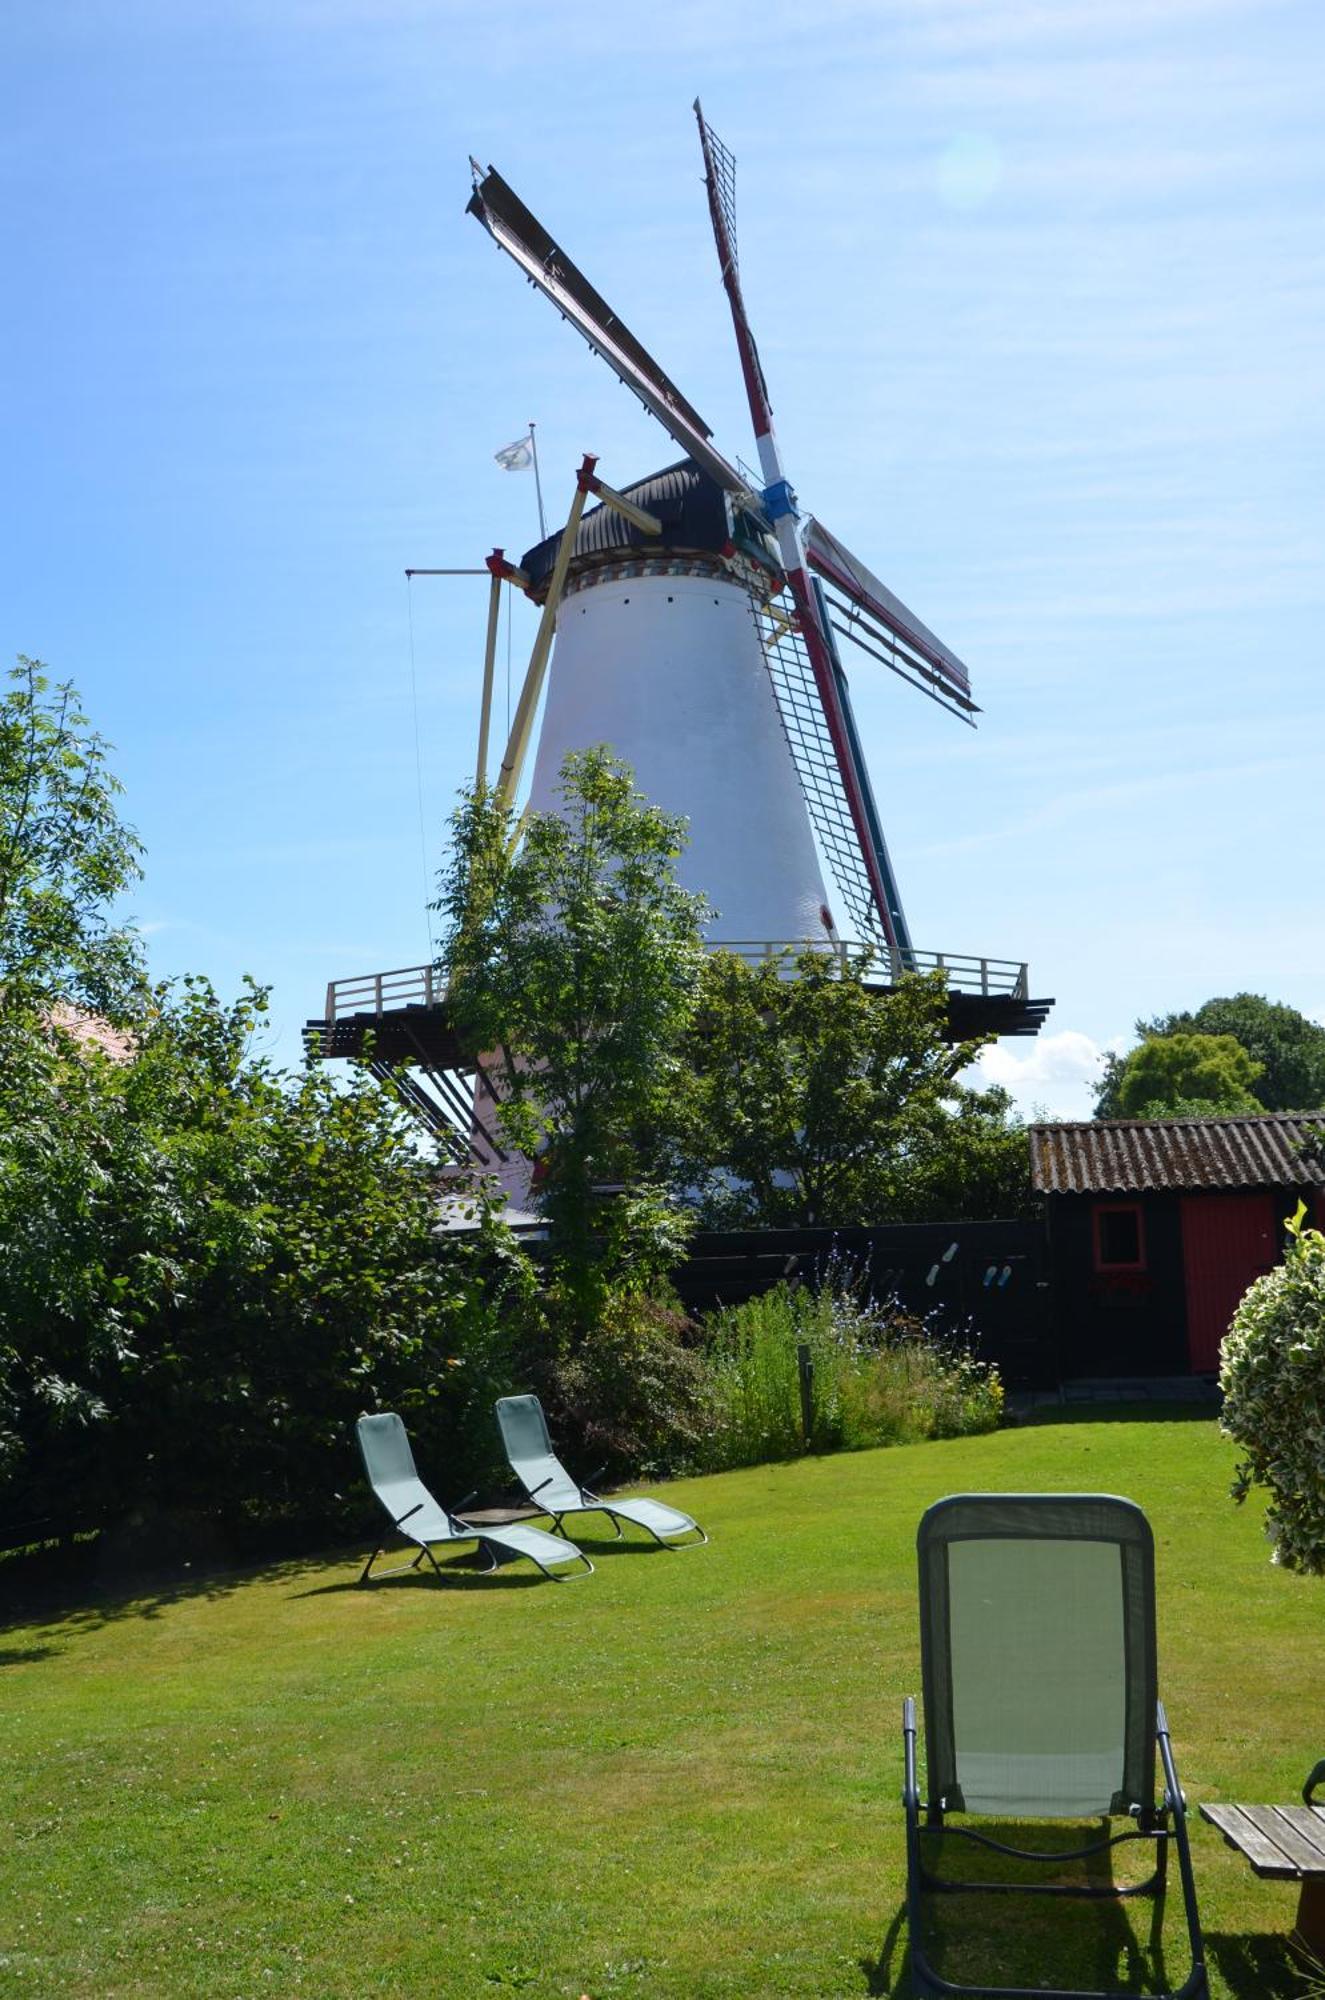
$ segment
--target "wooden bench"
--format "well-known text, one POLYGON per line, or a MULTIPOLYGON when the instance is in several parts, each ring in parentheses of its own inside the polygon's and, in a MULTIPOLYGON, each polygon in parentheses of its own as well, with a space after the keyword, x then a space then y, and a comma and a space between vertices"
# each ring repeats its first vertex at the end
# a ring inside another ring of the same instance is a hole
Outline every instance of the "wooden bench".
POLYGON ((1325 1783, 1325 1759, 1316 1765, 1303 1787, 1303 1805, 1283 1807, 1259 1805, 1200 1805, 1200 1815, 1223 1835, 1225 1842, 1243 1855, 1258 1877, 1299 1881, 1300 1891, 1294 1930, 1302 1943, 1313 1955, 1325 1961, 1325 1806, 1313 1803, 1315 1786, 1325 1783))

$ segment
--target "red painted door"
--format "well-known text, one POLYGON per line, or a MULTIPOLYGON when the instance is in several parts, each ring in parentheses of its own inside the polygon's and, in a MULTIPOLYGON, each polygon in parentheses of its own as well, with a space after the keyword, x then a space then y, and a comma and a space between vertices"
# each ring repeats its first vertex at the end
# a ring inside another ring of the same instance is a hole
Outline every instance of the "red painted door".
POLYGON ((1271 1195, 1211 1194, 1183 1196, 1181 1206, 1190 1367, 1194 1373, 1212 1373, 1218 1370, 1220 1345, 1235 1309, 1249 1284, 1277 1262, 1280 1232, 1271 1195))

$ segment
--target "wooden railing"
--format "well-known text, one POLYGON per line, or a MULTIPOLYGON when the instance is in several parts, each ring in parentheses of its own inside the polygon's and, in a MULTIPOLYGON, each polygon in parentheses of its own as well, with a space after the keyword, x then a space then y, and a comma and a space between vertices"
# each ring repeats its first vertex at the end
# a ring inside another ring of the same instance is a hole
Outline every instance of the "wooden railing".
MULTIPOLYGON (((872 947, 874 966, 885 979, 895 980, 906 972, 925 973, 943 970, 952 991, 1025 1001, 1029 996, 1027 962, 889 947, 881 944, 872 947)), ((377 1015, 410 1007, 432 1008, 443 1004, 447 981, 437 967, 424 964, 329 982, 326 990, 325 1021, 330 1022, 353 1015, 377 1015)), ((730 951, 751 964, 784 957, 789 962, 806 947, 806 941, 760 941, 712 939, 709 949, 730 951)), ((849 940, 824 941, 813 948, 832 952, 845 966, 867 947, 849 940)))
POLYGON ((439 1005, 445 996, 446 981, 435 965, 424 965, 397 969, 329 982, 326 991, 325 1021, 360 1014, 380 1015, 396 1009, 421 1006, 427 1008, 439 1005))
MULTIPOLYGON (((926 951, 844 939, 814 943, 812 949, 830 952, 846 966, 868 949, 872 955, 872 968, 893 981, 905 973, 946 972, 949 988, 963 993, 1024 999, 1029 998, 1028 963, 959 954, 926 951)), ((804 940, 785 942, 734 941, 710 939, 709 949, 730 951, 750 963, 784 956, 790 961, 808 946, 804 940)))

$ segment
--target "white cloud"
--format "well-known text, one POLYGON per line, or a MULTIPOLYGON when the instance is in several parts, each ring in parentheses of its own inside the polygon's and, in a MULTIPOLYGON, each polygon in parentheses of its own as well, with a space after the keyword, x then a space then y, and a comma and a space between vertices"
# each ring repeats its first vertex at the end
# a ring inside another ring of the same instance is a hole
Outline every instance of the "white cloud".
POLYGON ((1090 1118, 1094 1108, 1094 1086, 1108 1048, 1080 1031, 1068 1030, 1041 1035, 1024 1050, 1003 1040, 982 1051, 966 1075, 974 1085, 998 1085, 1009 1091, 1021 1112, 1031 1115, 1068 1119, 1090 1118))

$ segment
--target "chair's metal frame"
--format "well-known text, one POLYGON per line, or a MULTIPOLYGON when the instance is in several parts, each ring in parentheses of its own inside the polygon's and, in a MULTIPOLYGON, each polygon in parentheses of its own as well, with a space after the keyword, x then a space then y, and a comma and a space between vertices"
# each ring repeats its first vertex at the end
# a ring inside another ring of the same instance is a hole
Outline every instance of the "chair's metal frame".
MULTIPOLYGON (((632 1515, 622 1513, 609 1501, 604 1500, 589 1488, 579 1486, 562 1467, 563 1474, 579 1494, 580 1504, 577 1508, 566 1508, 558 1512, 545 1505, 540 1510, 553 1522, 553 1532, 564 1535, 563 1521, 566 1515, 575 1512, 602 1512, 611 1520, 616 1540, 624 1539, 620 1521, 624 1519, 648 1532, 659 1546, 676 1550, 694 1548, 708 1544, 709 1538, 700 1525, 692 1520, 690 1524, 699 1540, 682 1540, 661 1535, 646 1522, 639 1521, 632 1515)), ((550 1474, 535 1487, 530 1488, 517 1476, 518 1482, 532 1504, 537 1502, 537 1495, 555 1480, 556 1474, 550 1474)), ((688 1534, 691 1530, 685 1529, 680 1533, 688 1534)))
POLYGON ((917 1777, 915 1700, 908 1696, 903 1703, 904 1791, 907 1856, 907 1911, 912 1982, 916 2000, 944 2000, 944 1996, 979 1996, 979 2000, 1109 2000, 1117 1995, 1099 1988, 1017 1987, 952 1982, 938 1974, 923 1947, 923 1893, 1016 1893, 1112 1900, 1148 1894, 1158 1901, 1165 1895, 1169 1843, 1176 1845, 1192 1965, 1184 1984, 1157 1996, 1155 2000, 1205 2000, 1209 1992, 1186 1820, 1186 1802, 1178 1781, 1163 1703, 1156 1704, 1156 1740, 1164 1775, 1162 1805, 1135 1805, 1135 1828, 1073 1850, 1046 1852, 1016 1848, 969 1827, 951 1825, 942 1799, 927 1802, 921 1797, 917 1777), (923 1859, 922 1836, 928 1830, 941 1830, 1032 1865, 1056 1867, 1064 1862, 1085 1859, 1129 1840, 1149 1840, 1156 1843, 1156 1867, 1145 1881, 1132 1885, 1070 1884, 1012 1881, 956 1881, 933 1872, 923 1859))
MULTIPOLYGON (((513 1547, 461 1518, 457 1509, 442 1507, 456 1540, 475 1540, 486 1560, 481 1574, 492 1574, 501 1565, 501 1551, 505 1552, 507 1560, 528 1559, 547 1577, 558 1582, 574 1579, 546 1565, 530 1551, 513 1547)), ((378 1572, 377 1581, 417 1571, 426 1556, 439 1580, 444 1579, 444 1574, 427 1540, 411 1534, 405 1525, 426 1503, 420 1502, 392 1522, 395 1531, 418 1544, 418 1551, 412 1562, 378 1572)), ((358 1579, 360 1585, 367 1584, 374 1565, 386 1548, 386 1541, 379 1541, 358 1579)), ((594 1574, 594 1565, 582 1550, 576 1549, 577 1558, 585 1565, 585 1574, 594 1574)), ((471 1492, 458 1506, 468 1505, 477 1495, 471 1492)))

